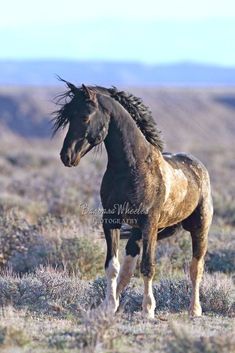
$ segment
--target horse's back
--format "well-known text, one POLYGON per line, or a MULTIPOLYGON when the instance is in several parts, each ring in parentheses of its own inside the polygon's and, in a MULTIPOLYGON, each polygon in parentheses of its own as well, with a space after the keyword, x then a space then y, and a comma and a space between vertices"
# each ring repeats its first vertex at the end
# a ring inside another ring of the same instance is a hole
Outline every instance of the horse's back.
POLYGON ((207 170, 203 163, 197 158, 194 156, 190 154, 182 153, 183 152, 173 154, 171 153, 166 152, 164 153, 163 154, 164 160, 170 164, 173 168, 177 169, 181 169, 187 174, 192 174, 201 182, 206 179, 207 183, 209 180, 209 175, 207 170))

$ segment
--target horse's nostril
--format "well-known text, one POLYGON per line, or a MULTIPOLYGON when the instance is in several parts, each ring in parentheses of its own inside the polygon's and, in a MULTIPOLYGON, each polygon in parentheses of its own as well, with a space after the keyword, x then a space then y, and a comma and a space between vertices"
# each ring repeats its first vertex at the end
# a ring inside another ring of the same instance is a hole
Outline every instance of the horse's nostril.
POLYGON ((60 154, 61 158, 61 159, 65 165, 69 165, 70 163, 70 156, 67 154, 62 153, 60 154))

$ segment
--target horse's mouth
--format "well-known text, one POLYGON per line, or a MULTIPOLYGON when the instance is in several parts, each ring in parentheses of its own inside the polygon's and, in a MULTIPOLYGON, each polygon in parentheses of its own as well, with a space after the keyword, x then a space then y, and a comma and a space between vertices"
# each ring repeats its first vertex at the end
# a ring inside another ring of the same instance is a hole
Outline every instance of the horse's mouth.
POLYGON ((75 167, 79 164, 81 157, 80 155, 77 159, 76 157, 76 159, 71 165, 71 166, 75 167))

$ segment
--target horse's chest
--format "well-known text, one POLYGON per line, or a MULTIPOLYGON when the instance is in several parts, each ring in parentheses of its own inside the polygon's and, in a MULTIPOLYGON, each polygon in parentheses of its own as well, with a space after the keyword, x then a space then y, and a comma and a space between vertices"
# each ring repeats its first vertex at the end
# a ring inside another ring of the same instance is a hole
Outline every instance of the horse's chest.
MULTIPOLYGON (((139 177, 137 178, 130 176, 110 176, 104 179, 101 192, 102 202, 109 205, 117 204, 122 205, 124 204, 135 205, 134 207, 137 208, 141 207, 148 208, 152 201, 154 197, 156 190, 156 184, 153 180, 139 177)), ((127 211, 127 216, 130 217, 130 208, 127 211)))

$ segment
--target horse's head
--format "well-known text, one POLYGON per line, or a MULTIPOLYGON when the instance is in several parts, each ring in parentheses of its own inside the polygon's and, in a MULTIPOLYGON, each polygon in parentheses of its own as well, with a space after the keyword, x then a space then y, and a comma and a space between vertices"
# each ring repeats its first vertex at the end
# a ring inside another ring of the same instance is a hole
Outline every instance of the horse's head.
POLYGON ((68 95, 72 98, 69 103, 67 103, 57 112, 57 116, 54 120, 54 131, 56 132, 60 127, 64 127, 68 124, 69 126, 60 155, 61 159, 65 166, 69 167, 78 165, 80 159, 94 147, 103 142, 108 132, 108 120, 107 116, 103 111, 99 109, 99 105, 96 94, 93 89, 89 88, 84 85, 79 89, 70 83, 66 82, 70 90, 68 95))

